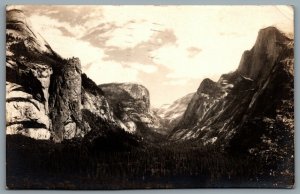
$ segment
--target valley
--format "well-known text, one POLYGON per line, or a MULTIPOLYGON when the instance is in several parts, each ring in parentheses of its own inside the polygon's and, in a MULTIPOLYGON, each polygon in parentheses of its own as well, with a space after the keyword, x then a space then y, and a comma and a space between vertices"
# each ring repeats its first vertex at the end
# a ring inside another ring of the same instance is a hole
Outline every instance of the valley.
POLYGON ((207 77, 199 84, 199 88, 193 93, 188 94, 170 104, 157 108, 152 108, 148 89, 140 84, 132 83, 105 83, 97 84, 82 72, 80 59, 75 57, 66 59, 60 56, 38 33, 32 30, 21 10, 8 10, 7 14, 6 49, 6 127, 7 187, 11 189, 109 189, 227 187, 261 187, 292 188, 294 184, 294 39, 272 26, 260 30, 254 45, 242 55, 238 68, 232 72, 225 72, 216 83, 207 77))

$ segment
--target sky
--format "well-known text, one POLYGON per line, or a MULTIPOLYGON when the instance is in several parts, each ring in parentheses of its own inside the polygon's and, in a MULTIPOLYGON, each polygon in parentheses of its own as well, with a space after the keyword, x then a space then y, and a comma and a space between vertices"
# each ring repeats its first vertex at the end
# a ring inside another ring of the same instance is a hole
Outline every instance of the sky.
POLYGON ((24 11, 32 28, 42 36, 58 54, 65 58, 78 57, 81 61, 82 71, 98 84, 117 82, 132 82, 144 85, 150 91, 150 102, 153 107, 158 107, 164 104, 169 104, 179 98, 196 91, 203 79, 208 78, 217 81, 221 75, 235 70, 238 66, 243 52, 250 49, 254 44, 259 30, 269 26, 275 26, 285 33, 293 35, 294 21, 293 8, 289 6, 77 6, 57 6, 43 5, 35 6, 28 5, 24 6, 12 6, 7 9, 18 8, 24 11))

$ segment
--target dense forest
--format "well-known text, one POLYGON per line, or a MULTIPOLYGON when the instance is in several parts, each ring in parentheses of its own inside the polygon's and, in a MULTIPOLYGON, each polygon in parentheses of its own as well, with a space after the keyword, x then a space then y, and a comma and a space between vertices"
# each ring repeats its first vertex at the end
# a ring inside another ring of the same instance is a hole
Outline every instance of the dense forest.
POLYGON ((285 161, 276 160, 259 157, 254 157, 244 153, 228 152, 217 146, 199 147, 197 142, 179 143, 145 144, 140 139, 129 134, 122 134, 110 132, 103 137, 99 137, 89 143, 74 139, 65 141, 59 144, 41 140, 37 141, 23 136, 7 136, 7 160, 11 161, 7 165, 7 182, 13 185, 6 185, 11 188, 58 189, 87 189, 164 188, 227 187, 285 187, 292 184, 290 177, 273 173, 282 171, 285 161))

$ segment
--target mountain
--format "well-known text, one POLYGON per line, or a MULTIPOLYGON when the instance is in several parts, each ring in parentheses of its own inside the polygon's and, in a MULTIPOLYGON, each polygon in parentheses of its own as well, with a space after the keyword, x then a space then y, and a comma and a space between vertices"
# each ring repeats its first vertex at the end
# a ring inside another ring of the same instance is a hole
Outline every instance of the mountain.
POLYGON ((92 130, 98 130, 97 135, 101 133, 100 125, 105 125, 112 130, 125 130, 127 129, 123 123, 115 117, 102 90, 91 80, 84 74, 82 74, 80 60, 77 58, 64 59, 51 49, 50 45, 37 33, 33 31, 27 21, 23 12, 19 10, 8 10, 6 21, 7 25, 6 36, 6 73, 7 77, 6 82, 6 132, 8 135, 13 134, 21 134, 36 139, 51 139, 56 142, 77 137, 83 137, 92 130), (95 124, 97 120, 97 127, 95 124))
POLYGON ((290 157, 293 153, 294 115, 294 50, 294 41, 286 36, 275 27, 268 27, 259 31, 257 39, 252 49, 244 52, 237 70, 227 74, 222 75, 219 80, 215 82, 209 79, 204 79, 189 104, 181 120, 171 133, 169 138, 174 141, 179 141, 190 140, 197 141, 203 145, 220 145, 224 148, 229 148, 232 150, 249 152, 252 154, 262 154, 267 155, 271 153, 283 156, 290 157))
POLYGON ((293 136, 293 66, 294 62, 293 55, 294 42, 273 26, 260 30, 255 44, 251 50, 244 52, 237 70, 221 76, 217 83, 209 79, 204 79, 195 93, 186 96, 169 105, 154 110, 150 110, 150 98, 149 91, 142 85, 130 83, 116 83, 97 85, 83 73, 82 75, 80 60, 76 58, 64 59, 51 49, 50 45, 37 33, 32 30, 21 10, 11 10, 7 13, 6 50, 6 70, 7 74, 6 89, 6 108, 7 134, 19 134, 38 139, 51 139, 56 142, 77 137, 82 137, 89 133, 97 135, 103 135, 108 131, 125 131, 146 137, 151 133, 166 134, 170 132, 169 137, 170 141, 199 140, 203 145, 212 144, 220 144, 226 147, 238 142, 244 145, 243 149, 250 150, 261 141, 256 140, 262 137, 273 138, 274 131, 265 131, 269 128, 257 130, 263 126, 280 126, 281 131, 286 131, 293 136), (241 138, 250 133, 254 133, 253 137, 245 139, 241 138))
POLYGON ((32 30, 21 10, 8 10, 7 14, 6 49, 6 182, 8 189, 98 189, 219 187, 237 187, 292 188, 294 183, 294 40, 287 37, 275 27, 270 27, 260 30, 255 44, 251 50, 244 52, 237 71, 222 75, 217 82, 205 78, 195 93, 189 94, 168 105, 155 109, 151 109, 149 91, 142 85, 131 83, 114 83, 98 85, 82 72, 80 60, 76 58, 65 59, 51 49, 50 45, 37 33, 32 30))
POLYGON ((160 120, 160 122, 162 126, 162 133, 167 134, 176 126, 181 119, 183 115, 186 110, 189 103, 194 95, 194 93, 190 93, 179 99, 178 99, 171 104, 165 104, 158 108, 153 108, 154 115, 155 114, 156 114, 160 120))
POLYGON ((128 130, 128 132, 143 135, 147 134, 150 132, 159 132, 161 127, 159 120, 153 113, 150 109, 150 98, 149 91, 143 86, 138 84, 130 83, 112 83, 108 84, 103 84, 98 86, 104 91, 105 95, 112 107, 114 114, 124 123, 128 130))

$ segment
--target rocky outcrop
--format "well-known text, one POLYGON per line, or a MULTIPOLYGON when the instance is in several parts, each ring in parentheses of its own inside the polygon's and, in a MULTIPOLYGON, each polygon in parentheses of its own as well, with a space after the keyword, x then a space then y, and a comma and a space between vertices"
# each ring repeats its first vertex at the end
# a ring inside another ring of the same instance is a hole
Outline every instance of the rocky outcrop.
POLYGON ((109 104, 108 100, 105 96, 104 91, 100 88, 90 79, 85 75, 87 74, 82 74, 82 97, 81 95, 82 108, 83 120, 87 123, 84 123, 88 126, 84 128, 86 128, 86 132, 88 132, 93 128, 95 128, 93 122, 88 122, 91 120, 90 115, 92 115, 92 117, 97 117, 97 120, 100 120, 101 124, 101 125, 105 123, 109 128, 110 126, 110 130, 115 130, 116 128, 128 131, 128 129, 114 114, 110 104, 109 104))
POLYGON ((271 72, 273 67, 276 63, 280 54, 281 56, 285 50, 286 45, 289 43, 289 39, 285 36, 278 30, 274 27, 269 27, 259 31, 254 47, 249 51, 245 51, 240 62, 239 66, 237 70, 241 75, 245 76, 257 81, 264 81, 268 77, 270 72, 271 72))
MULTIPOLYGON (((20 134, 37 139, 51 139, 56 142, 60 142, 65 139, 71 139, 75 137, 83 137, 95 128, 94 123, 90 118, 92 115, 97 121, 97 125, 102 125, 113 130, 118 130, 127 129, 125 125, 119 120, 115 118, 106 99, 102 90, 98 88, 96 84, 85 75, 82 75, 80 62, 79 58, 64 59, 52 50, 49 44, 38 34, 32 31, 22 11, 18 10, 8 10, 7 17, 6 68, 7 73, 6 88, 6 134, 20 134)), ((92 133, 100 133, 101 129, 97 127, 97 132, 92 133)), ((148 107, 142 107, 143 110, 148 107)))
POLYGON ((39 139, 49 139, 50 137, 51 121, 48 116, 49 112, 48 103, 49 95, 48 91, 50 83, 50 77, 53 73, 52 66, 53 61, 56 56, 47 43, 37 34, 32 31, 26 21, 24 14, 18 10, 12 10, 7 12, 7 17, 6 21, 7 25, 6 36, 6 69, 7 73, 6 84, 6 118, 7 134, 21 134, 39 139))
MULTIPOLYGON (((293 41, 287 37, 274 27, 270 27, 260 30, 255 45, 250 51, 246 51, 243 55, 238 69, 234 72, 228 74, 222 75, 217 83, 207 79, 203 80, 197 92, 189 104, 187 109, 182 119, 170 135, 170 139, 175 140, 187 140, 191 139, 198 140, 204 145, 211 144, 215 144, 247 151, 255 147, 268 139, 273 143, 277 140, 281 138, 278 134, 284 131, 286 132, 280 136, 288 137, 288 141, 292 143, 294 126, 293 125, 293 80, 294 76, 293 71, 294 60, 293 51, 293 41), (273 135, 277 133, 276 137, 273 135)), ((283 142, 277 144, 277 148, 284 144, 283 142)))
POLYGON ((23 134, 38 139, 48 139, 52 137, 57 141, 72 138, 80 134, 82 126, 81 105, 81 69, 79 59, 74 58, 66 60, 57 55, 40 35, 32 31, 22 11, 18 10, 11 10, 7 12, 7 38, 6 51, 7 57, 6 61, 7 75, 7 134, 23 134))
POLYGON ((204 79, 201 84, 197 91, 188 105, 187 110, 184 114, 182 120, 178 123, 177 128, 183 128, 181 127, 187 128, 192 127, 197 124, 197 121, 203 118, 205 114, 213 105, 217 103, 223 98, 226 96, 226 91, 221 88, 218 84, 209 79, 204 79))
POLYGON ((275 152, 284 158, 288 157, 293 149, 294 119, 293 88, 294 42, 272 26, 261 30, 253 48, 243 54, 238 69, 231 73, 222 75, 218 82, 207 79, 203 80, 196 93, 188 95, 176 101, 172 105, 153 112, 150 108, 150 98, 148 90, 141 85, 128 83, 116 84, 105 84, 98 86, 84 74, 82 74, 80 62, 78 58, 64 59, 54 52, 46 41, 38 34, 32 31, 23 13, 18 10, 7 10, 6 53, 6 131, 8 135, 19 134, 38 139, 51 139, 57 142, 67 139, 86 136, 88 141, 95 139, 100 136, 104 137, 112 131, 117 132, 121 130, 147 137, 151 136, 156 138, 157 133, 166 134, 172 128, 169 138, 172 141, 192 140, 205 145, 211 144, 218 145, 225 149, 244 151, 254 155, 262 155, 272 159, 275 152))
POLYGON ((81 131, 83 128, 82 124, 81 105, 81 66, 80 62, 78 58, 71 58, 73 59, 63 60, 62 63, 54 67, 53 66, 54 72, 51 78, 50 91, 49 90, 50 96, 49 102, 50 111, 49 115, 52 121, 52 128, 54 132, 55 136, 54 138, 59 140, 64 139, 70 139, 76 136, 80 135, 81 131))
POLYGON ((154 108, 152 109, 154 113, 160 120, 160 122, 162 126, 161 132, 160 133, 164 134, 168 134, 179 122, 182 118, 192 98, 194 97, 195 93, 191 93, 187 95, 179 99, 178 99, 171 104, 165 104, 158 108, 154 108))
POLYGON ((147 133, 147 130, 157 131, 158 132, 161 127, 158 120, 155 116, 150 109, 150 99, 149 92, 144 86, 136 84, 128 83, 114 83, 110 84, 105 84, 98 86, 103 90, 111 105, 114 113, 126 126, 128 132, 133 133, 138 133, 140 134, 147 133))
POLYGON ((114 116, 111 110, 107 100, 104 95, 104 92, 90 79, 85 75, 87 74, 82 74, 82 97, 81 95, 82 101, 82 109, 84 110, 88 110, 93 113, 100 116, 102 119, 107 120, 114 120, 114 116))

